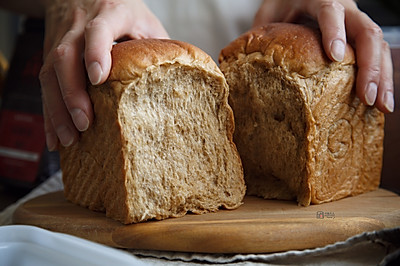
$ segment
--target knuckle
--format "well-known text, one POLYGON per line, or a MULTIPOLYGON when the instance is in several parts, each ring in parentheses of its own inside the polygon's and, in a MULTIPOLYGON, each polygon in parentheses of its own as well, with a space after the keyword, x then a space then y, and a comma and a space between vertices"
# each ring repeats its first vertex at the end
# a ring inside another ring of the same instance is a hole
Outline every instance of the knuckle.
POLYGON ((69 107, 70 103, 73 103, 74 101, 74 99, 75 95, 73 90, 68 88, 65 88, 62 92, 62 98, 67 107, 69 107))
POLYGON ((39 79, 42 84, 48 81, 51 75, 53 75, 53 71, 51 66, 48 65, 50 64, 44 64, 41 68, 39 74, 39 79))
POLYGON ((45 132, 50 133, 54 130, 53 127, 53 125, 51 121, 52 121, 47 111, 45 114, 44 112, 44 126, 45 132))
POLYGON ((368 73, 368 76, 372 78, 372 79, 377 78, 379 77, 380 73, 380 65, 376 64, 372 65, 366 66, 362 69, 365 73, 368 73))
POLYGON ((120 9, 124 6, 123 5, 121 2, 113 0, 105 0, 101 1, 100 9, 120 9))
POLYGON ((384 40, 382 42, 382 50, 385 52, 390 52, 390 46, 388 42, 384 40))
POLYGON ((103 18, 99 17, 95 17, 95 18, 89 21, 86 26, 86 30, 90 30, 100 28, 106 27, 107 25, 107 21, 103 18))
POLYGON ((386 91, 394 92, 393 80, 391 76, 385 75, 381 75, 380 80, 380 84, 383 84, 386 91))
POLYGON ((321 10, 325 10, 331 12, 344 12, 345 10, 344 6, 340 3, 338 1, 332 0, 327 0, 325 1, 321 1, 320 6, 320 8, 321 10))
POLYGON ((113 14, 118 14, 119 17, 124 16, 127 14, 127 9, 125 5, 119 1, 106 0, 102 0, 99 7, 99 12, 97 16, 96 16, 88 22, 85 28, 85 30, 90 30, 96 28, 101 28, 101 29, 110 27, 109 26, 108 22, 103 16, 102 18, 101 14, 104 13, 112 11, 113 14))
POLYGON ((59 108, 50 108, 49 108, 47 113, 46 111, 46 117, 48 122, 49 130, 52 126, 54 128, 58 126, 60 122, 59 123, 60 117, 63 117, 63 115, 59 108))
POLYGON ((369 25, 364 28, 364 32, 370 36, 374 38, 383 39, 383 34, 382 30, 378 25, 374 23, 370 23, 369 25))
POLYGON ((71 50, 69 45, 65 43, 61 43, 53 50, 52 55, 55 63, 62 61, 64 61, 69 58, 71 57, 71 50))
POLYGON ((54 130, 53 129, 52 125, 47 118, 44 122, 44 129, 46 133, 53 133, 54 130))

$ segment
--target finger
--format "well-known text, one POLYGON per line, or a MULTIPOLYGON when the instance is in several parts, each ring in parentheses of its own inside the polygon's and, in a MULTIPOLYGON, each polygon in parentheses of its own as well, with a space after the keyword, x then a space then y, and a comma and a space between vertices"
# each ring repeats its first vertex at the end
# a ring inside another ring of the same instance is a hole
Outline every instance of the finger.
POLYGON ((86 90, 86 77, 82 55, 84 50, 83 35, 85 18, 82 10, 78 10, 76 13, 75 20, 71 30, 67 32, 56 49, 53 51, 54 61, 54 67, 57 77, 62 98, 76 128, 80 131, 86 131, 93 117, 91 103, 89 96, 86 90))
POLYGON ((276 22, 292 22, 296 19, 299 14, 299 7, 298 0, 293 1, 291 0, 264 0, 260 7, 255 15, 253 23, 252 28, 256 28, 269 23, 276 22))
POLYGON ((318 21, 322 34, 322 40, 325 52, 332 60, 337 61, 342 61, 344 57, 345 53, 346 39, 345 22, 345 18, 344 7, 340 3, 336 2, 328 2, 328 4, 322 5, 320 11, 318 15, 318 21))
POLYGON ((342 61, 344 57, 345 53, 346 40, 345 19, 345 9, 343 5, 337 1, 322 1, 314 0, 312 1, 304 1, 303 10, 305 12, 317 20, 322 34, 322 41, 324 49, 329 58, 334 61, 342 61))
POLYGON ((381 73, 379 81, 378 92, 377 98, 375 106, 381 111, 386 113, 394 111, 394 98, 393 91, 394 93, 393 74, 393 66, 392 64, 390 48, 388 43, 384 41, 382 45, 381 71, 379 72, 381 73))
POLYGON ((59 140, 63 146, 67 147, 73 144, 78 138, 78 134, 65 105, 58 85, 58 80, 55 72, 51 64, 45 63, 40 72, 39 76, 41 84, 43 101, 45 105, 44 111, 46 112, 46 126, 45 128, 49 148, 54 150, 55 146, 54 134, 56 134, 59 140))
POLYGON ((111 66, 111 56, 110 52, 114 41, 114 33, 106 20, 102 18, 96 18, 90 21, 86 27, 85 34, 85 63, 89 79, 92 84, 96 85, 104 82, 108 76, 111 66))
POLYGON ((365 13, 359 11, 346 17, 346 23, 348 36, 354 43, 356 50, 356 54, 358 70, 356 85, 357 96, 366 104, 371 106, 375 103, 377 95, 381 72, 380 70, 382 57, 382 44, 383 36, 382 31, 379 26, 374 23, 365 13))
POLYGON ((49 151, 53 151, 57 150, 58 144, 58 138, 56 133, 54 129, 48 114, 47 105, 46 105, 44 97, 42 99, 42 105, 44 121, 44 125, 46 140, 47 147, 49 151))
POLYGON ((135 39, 146 38, 168 38, 168 35, 158 20, 151 13, 146 6, 136 6, 133 12, 127 9, 126 5, 108 3, 100 9, 99 14, 87 24, 85 31, 85 63, 89 78, 92 84, 96 85, 104 82, 108 76, 111 66, 111 51, 113 42, 123 37, 127 37, 135 39))
POLYGON ((281 9, 279 5, 279 2, 271 0, 264 0, 254 17, 252 28, 256 28, 269 23, 282 20, 280 15, 279 15, 277 11, 281 9))

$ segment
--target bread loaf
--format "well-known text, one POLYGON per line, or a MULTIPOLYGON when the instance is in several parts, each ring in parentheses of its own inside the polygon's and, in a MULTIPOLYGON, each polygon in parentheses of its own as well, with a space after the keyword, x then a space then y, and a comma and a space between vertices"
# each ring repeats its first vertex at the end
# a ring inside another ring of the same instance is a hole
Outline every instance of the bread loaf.
POLYGON ((127 224, 148 220, 182 216, 188 212, 199 214, 216 210, 221 207, 232 209, 241 205, 245 190, 241 161, 232 139, 234 127, 233 113, 228 104, 228 88, 222 73, 209 56, 199 49, 187 43, 168 40, 133 40, 114 45, 112 52, 112 68, 108 79, 103 85, 87 87, 94 108, 95 118, 93 125, 85 132, 81 134, 79 142, 70 147, 60 150, 65 195, 68 200, 97 211, 105 211, 107 216, 127 224))
POLYGON ((327 58, 323 49, 319 31, 302 25, 276 23, 245 33, 222 50, 220 56, 220 67, 230 87, 229 102, 234 112, 236 125, 234 139, 242 159, 248 193, 270 199, 296 199, 302 205, 316 204, 336 200, 376 189, 380 182, 380 175, 382 164, 384 115, 375 108, 366 106, 357 98, 353 89, 356 72, 355 58, 351 46, 347 46, 343 62, 333 62, 327 58))

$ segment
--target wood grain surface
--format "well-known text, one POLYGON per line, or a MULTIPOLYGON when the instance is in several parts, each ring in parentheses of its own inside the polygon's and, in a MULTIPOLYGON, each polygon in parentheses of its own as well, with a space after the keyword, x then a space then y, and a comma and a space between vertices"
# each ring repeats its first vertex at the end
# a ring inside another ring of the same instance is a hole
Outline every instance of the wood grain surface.
POLYGON ((58 232, 66 233, 115 247, 137 249, 216 253, 261 253, 320 247, 329 244, 344 240, 359 233, 400 226, 400 196, 383 189, 379 190, 329 203, 302 207, 291 201, 265 200, 254 197, 246 197, 243 205, 235 210, 221 210, 215 213, 200 215, 189 214, 181 218, 174 218, 129 225, 124 225, 108 218, 103 213, 93 212, 89 210, 75 205, 65 200, 62 192, 47 194, 31 200, 19 207, 13 217, 15 224, 23 224, 32 225, 58 232))

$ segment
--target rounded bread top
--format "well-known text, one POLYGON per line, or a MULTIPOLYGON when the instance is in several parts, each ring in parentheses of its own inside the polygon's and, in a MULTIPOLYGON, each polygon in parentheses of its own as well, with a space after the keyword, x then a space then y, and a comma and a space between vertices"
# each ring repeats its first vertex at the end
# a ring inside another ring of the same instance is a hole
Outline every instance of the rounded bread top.
POLYGON ((149 67, 158 65, 179 63, 179 64, 202 68, 206 71, 222 76, 222 73, 211 57, 199 48, 191 44, 175 40, 161 39, 142 39, 138 40, 131 40, 115 44, 111 52, 112 58, 112 65, 108 81, 126 81, 131 80, 139 76, 149 68, 149 67))
POLYGON ((249 55, 255 53, 261 54, 263 63, 264 61, 269 66, 278 66, 289 72, 296 72, 304 76, 308 76, 325 68, 332 63, 348 65, 349 64, 355 64, 355 59, 354 52, 350 45, 346 45, 345 57, 343 61, 338 63, 331 61, 326 55, 322 45, 320 31, 304 25, 284 23, 272 23, 262 27, 248 31, 235 40, 222 50, 219 57, 220 62, 225 61, 229 62, 237 59, 242 55, 249 55))

